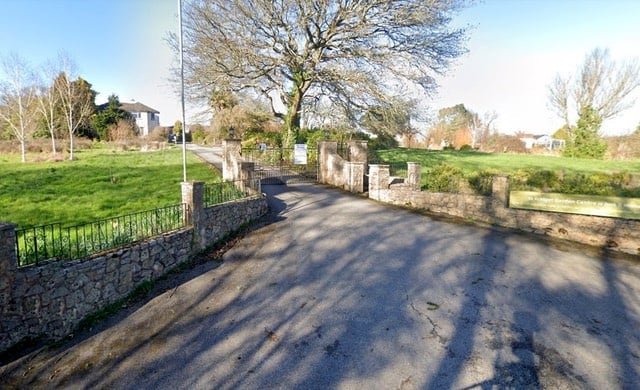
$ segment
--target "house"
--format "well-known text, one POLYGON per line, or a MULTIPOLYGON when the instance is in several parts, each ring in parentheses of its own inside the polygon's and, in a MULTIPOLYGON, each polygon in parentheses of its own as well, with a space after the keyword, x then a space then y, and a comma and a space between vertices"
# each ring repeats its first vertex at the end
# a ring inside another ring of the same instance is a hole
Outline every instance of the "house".
POLYGON ((135 120, 135 122, 140 131, 140 136, 147 136, 155 128, 160 125, 159 116, 159 111, 149 107, 139 102, 132 101, 131 103, 120 103, 122 109, 130 113, 135 120))
POLYGON ((559 139, 555 139, 548 135, 540 135, 522 134, 519 138, 525 145, 525 149, 531 149, 534 147, 543 147, 549 150, 555 150, 564 148, 565 144, 565 140, 559 139))

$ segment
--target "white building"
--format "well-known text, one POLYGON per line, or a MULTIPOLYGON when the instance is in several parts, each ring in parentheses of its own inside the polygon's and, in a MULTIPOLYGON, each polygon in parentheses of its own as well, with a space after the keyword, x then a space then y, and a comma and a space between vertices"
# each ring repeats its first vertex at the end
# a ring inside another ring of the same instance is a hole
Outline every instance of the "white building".
POLYGON ((525 149, 531 149, 534 147, 543 147, 549 150, 556 150, 561 149, 565 147, 565 140, 555 139, 548 135, 526 135, 519 138, 525 145, 525 149))
POLYGON ((135 120, 135 122, 140 131, 140 136, 147 136, 155 128, 160 125, 159 113, 160 112, 141 103, 134 101, 130 103, 121 103, 121 108, 130 113, 135 120))

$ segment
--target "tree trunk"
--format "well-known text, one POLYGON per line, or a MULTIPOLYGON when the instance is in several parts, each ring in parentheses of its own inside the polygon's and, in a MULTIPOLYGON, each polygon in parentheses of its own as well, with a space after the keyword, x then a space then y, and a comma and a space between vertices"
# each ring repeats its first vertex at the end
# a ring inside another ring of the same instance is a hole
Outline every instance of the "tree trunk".
POLYGON ((70 155, 69 160, 74 160, 74 146, 73 142, 74 138, 73 136, 73 132, 70 132, 70 155))
POLYGON ((74 151, 73 138, 74 130, 73 115, 73 111, 70 111, 69 120, 69 124, 70 148, 70 155, 69 160, 73 160, 74 158, 74 151))
POLYGON ((286 135, 284 141, 284 147, 292 148, 296 141, 300 127, 300 113, 302 104, 302 100, 303 92, 298 88, 296 88, 289 105, 288 110, 287 116, 285 122, 285 127, 286 135))
POLYGON ((52 145, 52 155, 55 157, 57 154, 56 149, 56 145, 54 132, 52 129, 51 133, 52 145))
POLYGON ((26 142, 24 138, 25 137, 23 137, 20 142, 21 146, 21 162, 26 162, 26 142))
POLYGON ((49 125, 49 129, 51 137, 52 143, 52 152, 54 157, 57 155, 55 137, 55 126, 53 125, 54 121, 54 113, 52 108, 49 112, 49 116, 50 120, 49 125))

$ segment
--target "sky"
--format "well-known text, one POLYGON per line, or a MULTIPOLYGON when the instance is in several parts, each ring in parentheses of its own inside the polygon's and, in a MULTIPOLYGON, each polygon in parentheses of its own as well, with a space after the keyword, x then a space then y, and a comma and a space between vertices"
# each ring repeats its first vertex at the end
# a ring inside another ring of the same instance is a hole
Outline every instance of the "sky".
MULTIPOLYGON (((439 93, 426 103, 433 111, 462 103, 469 109, 481 115, 492 112, 497 113, 496 128, 504 133, 526 132, 536 134, 551 134, 563 124, 547 106, 547 88, 556 74, 574 75, 587 53, 598 47, 609 49, 611 57, 617 61, 640 59, 640 0, 478 0, 475 4, 459 13, 452 22, 457 26, 469 26, 468 53, 459 58, 444 77, 438 78, 439 93)), ((14 51, 35 67, 55 59, 63 51, 76 62, 79 75, 91 83, 98 93, 97 104, 105 102, 110 94, 117 94, 122 102, 138 101, 160 111, 161 125, 171 125, 181 117, 179 87, 171 81, 171 68, 177 66, 177 60, 166 42, 168 32, 178 32, 178 0, 0 0, 0 57, 14 51)), ((640 88, 634 95, 638 101, 633 107, 618 117, 603 123, 603 133, 610 135, 624 134, 634 131, 640 122, 640 88)), ((188 124, 194 120, 189 110, 187 117, 188 124)))

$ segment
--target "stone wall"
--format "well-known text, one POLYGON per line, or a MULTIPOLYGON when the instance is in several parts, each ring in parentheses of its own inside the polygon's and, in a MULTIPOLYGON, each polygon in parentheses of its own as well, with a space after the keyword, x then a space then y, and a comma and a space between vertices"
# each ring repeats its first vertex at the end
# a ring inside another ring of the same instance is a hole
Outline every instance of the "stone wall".
POLYGON ((268 211, 268 207, 265 196, 256 196, 239 201, 224 203, 204 210, 204 218, 199 228, 200 232, 199 240, 203 243, 209 245, 225 238, 229 233, 234 231, 256 219, 256 216, 260 216, 265 215, 268 211))
MULTIPOLYGON (((492 195, 486 196, 463 194, 422 192, 410 179, 398 185, 392 184, 394 180, 390 177, 388 165, 369 165, 369 197, 382 202, 425 210, 429 212, 464 219, 468 221, 484 223, 588 245, 628 254, 640 255, 640 221, 625 219, 528 210, 512 209, 508 206, 509 190, 509 178, 505 176, 497 176, 493 178, 492 195)), ((415 165, 409 168, 409 172, 419 177, 419 167, 417 174, 415 165)))
POLYGON ((320 183, 332 185, 346 190, 351 192, 360 193, 364 192, 364 185, 365 169, 367 161, 367 145, 365 141, 350 141, 348 145, 348 154, 350 157, 350 161, 343 159, 337 152, 337 141, 323 141, 319 143, 319 171, 318 180, 320 183))
POLYGON ((57 340, 72 332, 82 318, 104 306, 128 295, 138 285, 145 281, 153 280, 164 274, 165 271, 188 259, 191 252, 192 229, 184 229, 96 257, 68 262, 54 262, 12 270, 10 277, 13 286, 10 291, 5 292, 9 296, 8 304, 3 304, 0 325, 0 352, 25 338, 34 338, 43 336, 49 339, 57 340))
POLYGON ((60 339, 73 331, 83 317, 126 296, 144 281, 155 280, 177 265, 188 260, 190 256, 213 244, 244 225, 264 215, 268 209, 266 197, 259 195, 206 208, 202 207, 202 183, 183 183, 183 201, 188 204, 186 218, 189 227, 181 229, 96 256, 75 261, 42 263, 36 266, 18 268, 14 249, 15 233, 13 224, 0 224, 0 351, 4 351, 24 339, 43 337, 54 340, 60 339))

